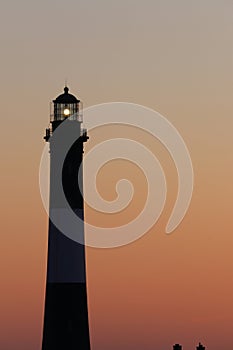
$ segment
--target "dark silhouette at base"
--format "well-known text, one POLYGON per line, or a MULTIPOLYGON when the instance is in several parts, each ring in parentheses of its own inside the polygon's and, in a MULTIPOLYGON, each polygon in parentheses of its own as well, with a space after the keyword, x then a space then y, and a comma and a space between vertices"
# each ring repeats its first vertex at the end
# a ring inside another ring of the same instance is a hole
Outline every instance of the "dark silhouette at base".
MULTIPOLYGON (((173 345, 173 350, 182 350, 182 346, 180 344, 177 344, 173 345)), ((196 350, 205 350, 205 348, 199 341, 199 344, 196 348, 196 350)))

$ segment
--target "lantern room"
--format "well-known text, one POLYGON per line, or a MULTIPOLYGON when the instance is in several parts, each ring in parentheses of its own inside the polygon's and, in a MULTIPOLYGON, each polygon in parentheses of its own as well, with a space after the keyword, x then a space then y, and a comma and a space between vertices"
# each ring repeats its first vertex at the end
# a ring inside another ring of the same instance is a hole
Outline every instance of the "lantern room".
POLYGON ((66 85, 64 91, 64 93, 60 95, 55 99, 51 105, 50 121, 53 122, 60 122, 68 118, 71 120, 75 120, 81 123, 82 123, 83 119, 82 112, 82 104, 80 100, 79 100, 73 95, 69 93, 69 89, 66 85))

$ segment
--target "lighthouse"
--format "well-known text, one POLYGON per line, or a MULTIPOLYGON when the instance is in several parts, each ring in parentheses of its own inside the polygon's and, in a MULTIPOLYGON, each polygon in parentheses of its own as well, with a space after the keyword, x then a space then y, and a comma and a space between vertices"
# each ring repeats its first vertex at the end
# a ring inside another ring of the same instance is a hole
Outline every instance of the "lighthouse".
POLYGON ((73 95, 69 93, 69 89, 65 85, 64 92, 55 99, 51 104, 50 126, 46 130, 45 141, 49 143, 50 161, 50 214, 48 230, 48 244, 47 273, 45 299, 42 350, 90 350, 86 280, 84 223, 82 187, 82 174, 83 144, 88 140, 87 131, 82 129, 82 102, 73 95), (66 209, 63 202, 58 194, 61 185, 64 195, 69 206, 69 210, 73 211, 81 220, 77 234, 80 240, 71 239, 69 236, 69 224, 63 225, 63 229, 60 228, 56 221, 64 222, 63 217, 66 209), (62 163, 61 177, 58 171, 65 138, 68 130, 75 132, 76 138, 66 154, 62 163), (66 131, 62 131, 65 124, 66 126, 66 131), (53 220, 54 216, 57 220, 53 220))

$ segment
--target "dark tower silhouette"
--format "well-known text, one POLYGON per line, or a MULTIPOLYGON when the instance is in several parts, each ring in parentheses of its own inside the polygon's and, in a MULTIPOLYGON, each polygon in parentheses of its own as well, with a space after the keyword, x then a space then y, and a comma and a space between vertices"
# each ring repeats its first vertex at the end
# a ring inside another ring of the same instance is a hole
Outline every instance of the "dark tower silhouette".
POLYGON ((205 348, 200 342, 199 345, 195 348, 198 350, 205 350, 205 348))
MULTIPOLYGON (((90 350, 86 287, 85 254, 85 246, 69 238, 60 231, 49 218, 48 258, 47 273, 46 294, 45 299, 44 322, 42 350, 90 350)), ((63 220, 62 216, 65 209, 63 204, 56 192, 61 182, 65 197, 71 209, 81 218, 83 218, 83 201, 82 192, 78 185, 78 173, 80 176, 80 186, 82 186, 82 170, 83 144, 88 138, 85 130, 81 130, 82 118, 82 104, 77 98, 69 93, 68 87, 64 87, 64 92, 53 101, 53 109, 50 120, 50 126, 46 131, 45 141, 50 143, 50 219, 52 214, 63 220), (64 142, 63 133, 62 128, 65 124, 68 129, 68 133, 73 130, 77 138, 66 155, 62 168, 62 175, 59 179, 57 172, 64 142), (66 123, 60 128, 59 127, 61 123, 66 123)), ((84 240, 84 226, 82 220, 79 235, 84 240)))
POLYGON ((176 344, 173 346, 173 350, 182 350, 182 346, 178 344, 176 344))

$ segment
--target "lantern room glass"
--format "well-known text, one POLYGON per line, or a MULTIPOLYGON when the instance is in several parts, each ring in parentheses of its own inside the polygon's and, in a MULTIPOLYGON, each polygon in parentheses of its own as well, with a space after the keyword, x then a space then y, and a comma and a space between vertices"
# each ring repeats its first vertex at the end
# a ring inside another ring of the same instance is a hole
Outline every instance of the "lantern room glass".
POLYGON ((50 116, 51 116, 50 120, 51 122, 56 121, 62 121, 68 118, 70 119, 68 120, 75 120, 81 123, 83 122, 83 119, 82 104, 79 100, 77 103, 57 103, 55 102, 51 104, 51 111, 50 116))

